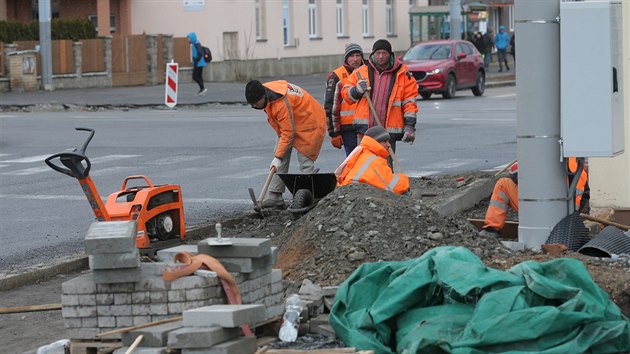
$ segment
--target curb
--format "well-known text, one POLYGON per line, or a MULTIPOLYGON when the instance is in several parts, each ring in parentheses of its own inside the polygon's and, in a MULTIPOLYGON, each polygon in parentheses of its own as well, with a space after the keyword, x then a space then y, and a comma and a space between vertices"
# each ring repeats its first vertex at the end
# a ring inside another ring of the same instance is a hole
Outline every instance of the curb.
MULTIPOLYGON (((61 274, 73 273, 83 271, 89 268, 88 255, 84 255, 68 257, 55 262, 54 264, 39 264, 21 270, 15 273, 0 274, 0 291, 9 290, 40 282, 61 274)), ((210 225, 206 225, 194 226, 187 230, 187 238, 193 239, 207 235, 214 231, 214 224, 210 225)))

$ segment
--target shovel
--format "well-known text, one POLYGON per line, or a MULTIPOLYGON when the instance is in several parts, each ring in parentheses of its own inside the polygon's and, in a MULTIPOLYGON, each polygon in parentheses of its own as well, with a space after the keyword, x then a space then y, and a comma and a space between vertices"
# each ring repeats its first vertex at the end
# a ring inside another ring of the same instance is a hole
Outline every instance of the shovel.
POLYGON ((277 171, 275 166, 272 166, 267 177, 260 195, 257 200, 253 188, 248 188, 249 193, 252 200, 254 204, 254 210, 264 216, 262 210, 262 201, 267 192, 273 176, 277 171))

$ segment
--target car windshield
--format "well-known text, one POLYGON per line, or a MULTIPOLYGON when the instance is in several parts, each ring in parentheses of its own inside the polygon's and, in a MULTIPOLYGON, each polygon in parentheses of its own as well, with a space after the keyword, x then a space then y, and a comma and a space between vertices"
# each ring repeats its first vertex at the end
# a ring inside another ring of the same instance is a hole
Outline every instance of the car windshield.
POLYGON ((403 60, 439 60, 446 59, 451 57, 451 46, 447 44, 426 44, 422 45, 418 45, 413 48, 404 55, 403 60))

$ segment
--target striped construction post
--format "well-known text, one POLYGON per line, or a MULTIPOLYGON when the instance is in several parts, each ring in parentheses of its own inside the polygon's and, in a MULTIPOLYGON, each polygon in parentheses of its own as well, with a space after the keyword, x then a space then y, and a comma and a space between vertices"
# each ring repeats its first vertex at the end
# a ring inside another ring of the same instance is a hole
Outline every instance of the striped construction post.
POLYGON ((166 70, 165 95, 165 105, 170 108, 173 108, 177 103, 178 69, 178 64, 173 62, 167 63, 166 70))

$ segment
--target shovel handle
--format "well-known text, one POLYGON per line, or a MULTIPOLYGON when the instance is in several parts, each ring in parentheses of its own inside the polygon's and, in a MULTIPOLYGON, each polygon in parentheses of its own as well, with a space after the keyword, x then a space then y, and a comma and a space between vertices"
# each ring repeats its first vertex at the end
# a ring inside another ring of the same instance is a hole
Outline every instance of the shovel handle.
MULTIPOLYGON (((374 119, 377 125, 382 127, 382 125, 379 119, 376 111, 368 91, 364 96, 366 99, 372 113, 375 119, 374 119)), ((390 146, 389 148, 389 153, 392 158, 393 163, 395 168, 398 173, 403 173, 398 160, 392 148, 390 146)), ((357 70, 357 75, 360 80, 362 80, 363 79, 360 73, 357 70)), ((370 88, 368 88, 369 92, 370 88)))
POLYGON ((262 203, 263 199, 267 192, 273 177, 273 176, 277 171, 276 167, 272 166, 266 180, 260 195, 259 194, 258 202, 259 206, 263 204, 262 203))
POLYGON ((623 230, 628 231, 630 228, 630 226, 610 221, 596 217, 587 214, 581 213, 580 216, 584 219, 600 223, 606 225, 613 226, 623 230))

